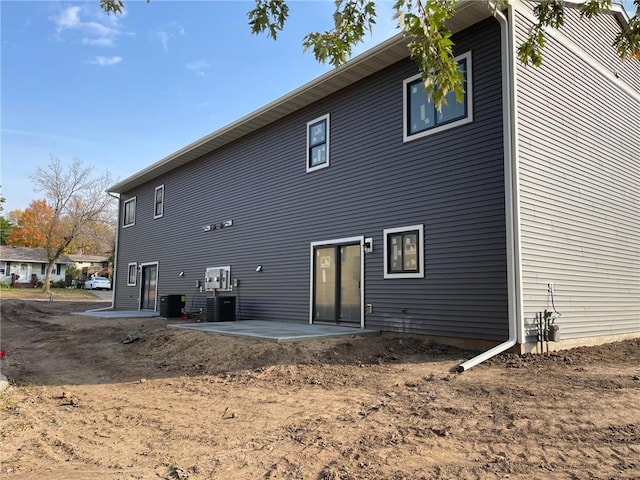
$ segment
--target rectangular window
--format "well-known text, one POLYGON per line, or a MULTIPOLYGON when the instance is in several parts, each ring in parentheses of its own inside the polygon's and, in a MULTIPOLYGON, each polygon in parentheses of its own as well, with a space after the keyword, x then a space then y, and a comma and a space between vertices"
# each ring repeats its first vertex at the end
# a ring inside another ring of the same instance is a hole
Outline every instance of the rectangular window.
POLYGON ((135 225, 135 217, 136 201, 136 197, 132 197, 124 202, 123 207, 123 227, 127 227, 130 226, 135 225))
POLYGON ((447 95, 439 112, 432 100, 424 90, 420 73, 403 81, 404 95, 404 141, 407 141, 433 134, 440 131, 468 123, 473 120, 472 109, 472 82, 471 51, 456 57, 459 67, 464 79, 463 87, 464 91, 464 98, 459 102, 453 92, 447 95))
POLYGON ((137 263, 129 263, 128 266, 128 273, 127 286, 134 286, 136 285, 137 273, 137 263))
POLYGON ((55 269, 55 275, 57 276, 61 276, 62 264, 56 264, 55 269))
POLYGON ((394 228, 384 230, 384 278, 424 278, 424 229, 423 225, 415 225, 411 226, 394 228))
POLYGON ((154 212, 154 219, 159 218, 163 216, 164 208, 164 185, 161 185, 155 188, 154 212))
POLYGON ((329 166, 329 157, 330 115, 327 114, 323 116, 307 123, 307 172, 312 171, 329 166))
POLYGON ((46 264, 41 264, 41 275, 45 275, 46 271, 46 264))

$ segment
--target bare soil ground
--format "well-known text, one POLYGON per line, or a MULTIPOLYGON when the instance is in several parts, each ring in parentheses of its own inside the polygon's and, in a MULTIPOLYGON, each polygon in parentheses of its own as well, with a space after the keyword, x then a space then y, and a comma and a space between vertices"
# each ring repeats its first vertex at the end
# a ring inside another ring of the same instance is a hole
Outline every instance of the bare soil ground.
POLYGON ((0 395, 0 477, 11 479, 408 479, 640 479, 640 339, 600 347, 575 349, 548 356, 502 355, 461 375, 449 371, 474 353, 431 345, 419 336, 392 334, 278 344, 165 328, 165 319, 98 319, 70 316, 69 312, 98 307, 99 303, 45 302, 3 299, 1 347, 7 356, 0 366, 12 385, 0 395))

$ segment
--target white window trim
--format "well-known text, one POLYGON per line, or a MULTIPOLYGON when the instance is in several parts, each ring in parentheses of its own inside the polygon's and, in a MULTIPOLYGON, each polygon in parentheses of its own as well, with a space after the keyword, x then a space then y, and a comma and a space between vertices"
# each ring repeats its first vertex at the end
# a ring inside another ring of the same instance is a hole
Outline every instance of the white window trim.
POLYGON ((153 210, 154 208, 154 219, 160 218, 163 217, 164 213, 164 205, 165 199, 164 184, 161 185, 156 187, 154 191, 153 210), (158 216, 156 213, 156 204, 157 194, 158 190, 162 190, 162 199, 161 205, 162 207, 161 212, 158 216))
POLYGON ((123 209, 122 214, 123 224, 123 228, 125 228, 136 225, 135 224, 136 213, 136 196, 135 196, 128 199, 123 202, 123 209), (131 202, 133 202, 134 220, 132 223, 126 224, 124 223, 126 214, 125 215, 126 209, 126 205, 131 202))
POLYGON ((136 286, 137 282, 137 275, 138 267, 136 262, 132 263, 128 263, 128 271, 127 282, 127 286, 136 286), (130 283, 131 274, 130 276, 132 266, 134 267, 135 271, 135 278, 133 283, 130 283))
POLYGON ((410 278, 424 278, 425 275, 424 270, 424 252, 425 248, 424 233, 424 225, 422 224, 416 225, 384 229, 383 234, 384 250, 383 248, 384 260, 384 278, 387 279, 410 278), (419 247, 418 264, 419 267, 418 272, 406 273, 408 272, 398 273, 389 273, 388 256, 388 235, 390 234, 402 232, 410 232, 412 231, 418 231, 418 243, 419 247))
POLYGON ((360 323, 360 328, 365 328, 365 306, 364 302, 365 294, 365 274, 364 251, 365 236, 355 236, 345 238, 320 241, 315 241, 310 243, 310 249, 309 306, 309 324, 313 324, 313 299, 314 293, 315 263, 314 258, 315 248, 321 246, 327 246, 346 245, 359 243, 361 247, 360 266, 360 283, 361 287, 360 304, 360 310, 361 314, 360 323))
POLYGON ((310 121, 306 125, 306 171, 307 173, 325 168, 329 166, 330 160, 330 114, 326 114, 322 116, 310 121), (315 166, 310 166, 310 160, 309 129, 310 126, 323 120, 326 120, 326 162, 322 164, 315 166))
POLYGON ((421 138, 469 123, 473 122, 473 89, 472 66, 472 59, 471 50, 454 58, 457 61, 466 59, 467 81, 466 79, 467 116, 459 120, 439 126, 414 134, 410 134, 408 128, 408 111, 407 90, 408 84, 421 77, 420 73, 408 78, 403 81, 403 143, 421 138))
MULTIPOLYGON (((159 262, 149 262, 145 263, 141 263, 137 265, 141 273, 144 267, 154 265, 156 266, 155 285, 155 298, 153 311, 157 311, 158 307, 158 302, 159 298, 158 291, 159 266, 159 262)), ((138 291, 138 310, 142 310, 141 306, 142 292, 144 285, 142 281, 138 291)))

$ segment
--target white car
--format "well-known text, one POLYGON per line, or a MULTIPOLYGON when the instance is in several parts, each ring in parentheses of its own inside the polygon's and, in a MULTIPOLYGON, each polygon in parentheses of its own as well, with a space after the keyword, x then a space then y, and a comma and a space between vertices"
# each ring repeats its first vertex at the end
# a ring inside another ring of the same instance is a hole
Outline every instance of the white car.
POLYGON ((104 289, 111 290, 111 283, 109 279, 105 277, 94 277, 87 280, 84 284, 84 288, 89 290, 96 289, 104 289))

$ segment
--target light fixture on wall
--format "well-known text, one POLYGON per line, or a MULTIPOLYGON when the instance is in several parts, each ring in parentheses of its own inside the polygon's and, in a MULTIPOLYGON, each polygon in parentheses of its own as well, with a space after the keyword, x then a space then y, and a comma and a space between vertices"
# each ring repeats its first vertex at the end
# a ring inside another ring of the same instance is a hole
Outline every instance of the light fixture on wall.
POLYGON ((261 265, 257 265, 256 270, 256 272, 262 272, 263 270, 263 266, 261 265))
POLYGON ((185 273, 184 275, 184 271, 180 271, 178 275, 181 277, 184 277, 185 273))

